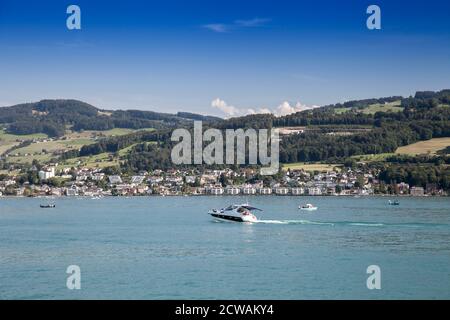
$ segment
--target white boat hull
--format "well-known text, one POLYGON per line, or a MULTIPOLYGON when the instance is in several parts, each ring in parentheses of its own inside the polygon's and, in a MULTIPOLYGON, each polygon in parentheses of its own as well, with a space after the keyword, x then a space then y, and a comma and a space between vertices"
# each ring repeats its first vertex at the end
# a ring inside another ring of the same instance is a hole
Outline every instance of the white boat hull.
POLYGON ((299 207, 300 210, 307 211, 313 211, 317 210, 317 207, 309 208, 307 208, 299 207))
POLYGON ((250 210, 261 210, 256 208, 252 207, 247 204, 242 205, 234 205, 227 208, 221 209, 214 209, 209 211, 208 213, 217 220, 237 222, 254 223, 258 221, 257 217, 253 214, 252 214, 250 210))
POLYGON ((211 216, 218 220, 226 221, 239 222, 253 223, 258 221, 256 217, 252 215, 251 217, 250 215, 244 216, 237 216, 227 215, 216 213, 210 213, 211 216))

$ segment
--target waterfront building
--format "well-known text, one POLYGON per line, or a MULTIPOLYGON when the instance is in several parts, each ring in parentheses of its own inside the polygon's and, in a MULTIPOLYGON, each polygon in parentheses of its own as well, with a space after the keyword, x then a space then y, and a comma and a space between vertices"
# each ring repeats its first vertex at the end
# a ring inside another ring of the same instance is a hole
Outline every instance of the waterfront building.
POLYGON ((231 195, 236 195, 240 193, 240 189, 236 187, 227 187, 226 190, 226 194, 231 195))
POLYGON ((256 194, 256 188, 252 187, 244 187, 242 190, 244 195, 252 195, 256 194))
POLYGON ((424 196, 424 188, 422 187, 411 187, 410 190, 410 194, 413 196, 424 196))
POLYGON ((220 187, 214 187, 209 190, 210 194, 215 195, 222 195, 224 193, 224 189, 220 187))
POLYGON ((322 193, 321 189, 317 187, 312 187, 308 188, 308 194, 311 195, 315 196, 317 195, 321 195, 322 193))
POLYGON ((304 188, 298 187, 294 187, 296 188, 291 188, 291 194, 294 195, 303 195, 305 192, 304 188))
POLYGON ((78 191, 76 187, 77 186, 72 186, 74 187, 68 188, 65 190, 66 196, 78 196, 78 191))
POLYGON ((266 188, 261 188, 259 189, 259 193, 262 195, 268 195, 272 194, 272 189, 270 188, 264 187, 266 188))
POLYGON ((289 189, 285 187, 279 187, 275 189, 275 193, 278 195, 287 195, 289 193, 289 189))

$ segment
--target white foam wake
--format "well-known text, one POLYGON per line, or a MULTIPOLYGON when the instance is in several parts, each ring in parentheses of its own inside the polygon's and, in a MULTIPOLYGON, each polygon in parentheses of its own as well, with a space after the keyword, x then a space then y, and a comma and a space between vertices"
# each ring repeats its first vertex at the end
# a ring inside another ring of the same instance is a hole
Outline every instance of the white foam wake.
POLYGON ((300 224, 307 225, 305 224, 316 225, 327 225, 334 226, 334 223, 328 222, 320 222, 305 220, 258 220, 257 223, 272 224, 300 224))

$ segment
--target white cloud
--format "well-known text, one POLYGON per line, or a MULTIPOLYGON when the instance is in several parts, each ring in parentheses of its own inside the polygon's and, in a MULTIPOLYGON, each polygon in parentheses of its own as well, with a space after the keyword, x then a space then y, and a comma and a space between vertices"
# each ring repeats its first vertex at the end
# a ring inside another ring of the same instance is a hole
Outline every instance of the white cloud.
POLYGON ((311 109, 319 107, 316 105, 308 106, 298 102, 294 105, 292 105, 287 101, 285 101, 277 107, 274 113, 277 116, 283 116, 302 111, 311 109))
POLYGON ((263 18, 252 18, 254 19, 244 20, 237 20, 233 23, 242 27, 257 27, 261 26, 270 21, 271 21, 271 19, 263 18))
POLYGON ((255 109, 253 108, 243 109, 227 104, 223 99, 217 98, 211 102, 211 106, 218 109, 224 113, 228 117, 232 117, 243 116, 253 114, 273 114, 278 117, 285 116, 294 113, 319 107, 318 105, 307 106, 297 101, 293 106, 286 100, 273 110, 265 107, 255 109))
POLYGON ((293 113, 295 112, 294 106, 293 108, 289 103, 290 102, 285 101, 277 107, 275 112, 278 116, 282 116, 293 113))
POLYGON ((211 106, 220 110, 228 116, 235 116, 239 115, 241 111, 235 107, 227 104, 224 100, 217 98, 211 102, 211 106))
POLYGON ((252 18, 254 19, 240 20, 235 20, 234 22, 230 23, 215 23, 203 25, 203 27, 215 32, 220 33, 224 33, 230 31, 234 29, 245 28, 249 28, 260 27, 267 23, 267 22, 271 21, 271 19, 263 18, 252 18))
POLYGON ((225 24, 215 23, 217 24, 208 24, 203 26, 203 27, 215 32, 222 33, 228 32, 229 26, 225 24))

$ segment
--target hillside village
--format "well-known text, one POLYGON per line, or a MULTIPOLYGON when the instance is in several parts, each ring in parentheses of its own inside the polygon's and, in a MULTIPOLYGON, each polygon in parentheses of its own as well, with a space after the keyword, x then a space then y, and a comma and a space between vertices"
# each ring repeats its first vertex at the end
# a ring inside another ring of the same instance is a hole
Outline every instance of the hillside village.
POLYGON ((445 191, 438 189, 435 184, 427 184, 426 188, 411 186, 404 182, 386 185, 382 182, 371 172, 365 172, 360 169, 345 168, 322 171, 309 172, 302 169, 298 170, 285 170, 269 180, 263 180, 258 174, 258 169, 246 168, 235 171, 230 169, 220 170, 163 170, 143 171, 131 176, 115 174, 106 174, 104 169, 96 168, 64 168, 55 163, 43 167, 39 170, 35 167, 31 170, 37 178, 36 183, 31 183, 22 176, 16 175, 4 175, 0 177, 0 195, 5 196, 82 196, 91 197, 114 196, 135 196, 158 195, 164 196, 179 195, 211 195, 215 196, 224 195, 274 195, 281 196, 285 195, 300 196, 306 195, 313 196, 366 196, 378 194, 389 194, 419 196, 430 195, 446 195, 445 191))
POLYGON ((0 108, 0 196, 84 196, 183 195, 353 195, 357 196, 381 194, 414 195, 447 195, 450 187, 450 89, 438 91, 419 91, 409 97, 396 96, 349 101, 281 116, 270 114, 256 114, 225 119, 183 112, 171 114, 137 110, 103 110, 78 100, 46 100, 0 108), (174 144, 170 135, 177 127, 192 130, 193 122, 201 120, 207 128, 215 128, 221 131, 239 128, 277 128, 281 131, 279 160, 283 167, 277 175, 260 177, 257 166, 199 166, 185 167, 174 165, 170 156, 174 144))

